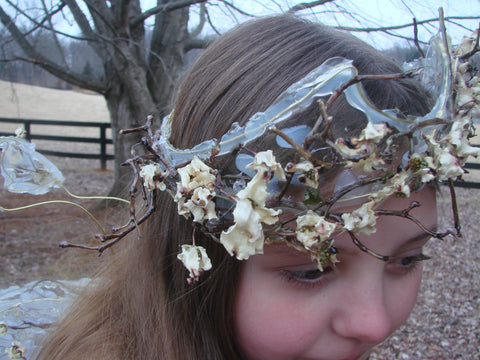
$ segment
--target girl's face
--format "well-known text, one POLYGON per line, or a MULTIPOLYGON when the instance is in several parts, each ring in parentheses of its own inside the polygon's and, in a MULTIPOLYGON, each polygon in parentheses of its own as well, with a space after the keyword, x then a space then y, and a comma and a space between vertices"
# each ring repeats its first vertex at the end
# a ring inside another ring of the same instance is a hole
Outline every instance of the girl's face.
MULTIPOLYGON (((415 303, 422 272, 422 267, 418 258, 428 237, 419 227, 409 220, 395 216, 380 216, 377 221, 377 232, 367 237, 360 235, 359 239, 368 247, 380 254, 394 256, 394 260, 387 262, 381 261, 363 252, 355 245, 346 233, 337 237, 334 244, 338 251, 337 257, 341 261, 334 267, 326 267, 322 274, 308 256, 283 245, 270 245, 265 247, 264 254, 251 257, 244 265, 238 291, 234 317, 238 343, 248 360, 354 360, 366 359, 373 346, 383 341, 406 320, 415 303)), ((383 203, 382 209, 401 210, 407 208, 412 200, 419 201, 422 206, 410 212, 431 230, 436 226, 436 204, 434 190, 427 188, 407 199, 392 198, 383 203)))

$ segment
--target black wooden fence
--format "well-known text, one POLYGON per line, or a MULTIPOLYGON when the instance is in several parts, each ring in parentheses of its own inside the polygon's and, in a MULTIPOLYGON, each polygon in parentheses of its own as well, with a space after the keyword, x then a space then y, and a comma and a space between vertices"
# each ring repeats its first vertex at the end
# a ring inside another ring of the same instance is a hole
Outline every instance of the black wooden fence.
MULTIPOLYGON (((100 151, 97 153, 79 153, 55 151, 43 149, 38 149, 39 152, 45 155, 49 155, 63 157, 91 159, 100 159, 101 169, 106 169, 106 161, 114 158, 114 156, 107 153, 107 144, 113 144, 112 138, 107 138, 107 129, 111 127, 109 123, 101 122, 66 121, 46 120, 19 119, 15 118, 0 118, 0 123, 13 123, 22 124, 28 140, 33 140, 37 139, 42 140, 49 140, 67 142, 76 142, 100 144, 100 151), (62 136, 58 135, 45 135, 32 133, 31 125, 44 125, 67 126, 98 128, 99 130, 99 137, 62 136)), ((8 136, 13 134, 0 131, 0 136, 8 136)))
MULTIPOLYGON (((63 152, 39 149, 37 150, 45 155, 50 155, 64 157, 92 159, 100 159, 102 169, 106 169, 106 161, 114 158, 114 156, 107 153, 106 145, 113 143, 112 139, 107 138, 106 131, 110 127, 110 123, 71 121, 39 120, 6 118, 0 118, 0 123, 18 123, 22 124, 27 134, 27 139, 32 140, 32 139, 49 140, 71 142, 96 143, 100 144, 100 152, 95 154, 91 153, 79 153, 63 152), (33 134, 31 131, 31 125, 47 125, 66 126, 89 127, 94 127, 99 128, 99 138, 47 135, 33 134)), ((475 173, 479 172, 478 180, 470 181, 455 182, 456 187, 464 187, 480 189, 480 163, 467 163, 465 167, 468 171, 475 173)), ((8 136, 13 134, 0 131, 0 136, 8 136)))

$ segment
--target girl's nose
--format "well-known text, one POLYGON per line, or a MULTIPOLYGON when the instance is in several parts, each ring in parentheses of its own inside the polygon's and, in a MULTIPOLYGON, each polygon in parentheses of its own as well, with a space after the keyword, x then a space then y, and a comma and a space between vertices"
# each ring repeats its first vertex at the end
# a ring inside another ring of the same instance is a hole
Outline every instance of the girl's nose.
POLYGON ((353 284, 348 290, 343 293, 343 298, 339 302, 337 310, 332 319, 332 326, 337 335, 347 338, 360 340, 365 343, 376 344, 385 340, 390 334, 392 330, 392 326, 391 315, 385 300, 384 288, 381 277, 376 279, 369 277, 353 284))

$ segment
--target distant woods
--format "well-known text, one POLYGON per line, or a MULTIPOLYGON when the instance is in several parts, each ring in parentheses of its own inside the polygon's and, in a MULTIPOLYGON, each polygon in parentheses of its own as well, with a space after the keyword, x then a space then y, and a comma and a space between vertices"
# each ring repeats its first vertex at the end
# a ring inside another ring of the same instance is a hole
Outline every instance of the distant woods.
MULTIPOLYGON (((98 78, 103 77, 103 69, 102 62, 92 49, 86 42, 76 41, 63 41, 59 44, 52 38, 50 33, 46 31, 38 31, 29 36, 36 49, 49 59, 58 63, 66 63, 73 71, 82 73, 86 75, 94 75, 98 78)), ((65 89, 72 89, 72 85, 56 77, 34 64, 24 61, 12 61, 10 62, 0 62, 0 80, 15 82, 52 88, 65 89)), ((25 54, 19 46, 11 38, 9 34, 2 32, 0 35, 0 58, 6 59, 10 59, 21 56, 25 58, 25 54)))
MULTIPOLYGON (((104 75, 104 71, 102 61, 86 42, 70 40, 62 40, 58 44, 48 31, 39 31, 29 35, 36 49, 46 57, 57 63, 65 63, 69 68, 75 72, 101 79, 104 75)), ((0 80, 59 89, 72 89, 73 86, 60 78, 56 77, 44 70, 40 66, 24 61, 12 61, 10 62, 0 62, 0 80)), ((4 32, 0 34, 0 58, 9 59, 17 56, 25 56, 24 52, 16 43, 12 41, 10 35, 4 32)), ((403 46, 396 45, 384 52, 393 57, 401 63, 408 62, 421 56, 416 47, 407 45, 403 46)), ((195 50, 191 53, 187 53, 184 60, 185 63, 190 63, 198 50, 195 50)), ((146 36, 147 48, 151 38, 151 33, 147 32, 146 36)))

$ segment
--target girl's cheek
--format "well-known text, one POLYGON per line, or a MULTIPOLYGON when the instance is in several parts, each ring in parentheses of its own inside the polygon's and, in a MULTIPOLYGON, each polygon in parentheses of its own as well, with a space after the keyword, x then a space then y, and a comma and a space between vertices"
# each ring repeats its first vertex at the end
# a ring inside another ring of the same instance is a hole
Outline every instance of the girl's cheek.
POLYGON ((235 316, 236 320, 236 329, 240 347, 245 352, 249 359, 289 359, 292 354, 299 353, 311 339, 310 339, 314 331, 310 329, 308 319, 302 311, 294 304, 287 302, 278 301, 274 304, 265 307, 256 302, 255 296, 247 300, 240 297, 235 316))
POLYGON ((315 325, 319 323, 320 319, 312 320, 312 312, 306 301, 299 296, 299 292, 285 285, 284 281, 273 278, 264 278, 260 275, 249 272, 247 266, 237 293, 237 299, 234 311, 236 333, 239 345, 249 360, 266 359, 274 359, 278 360, 291 359, 293 355, 299 353, 312 342, 316 335, 315 325))

